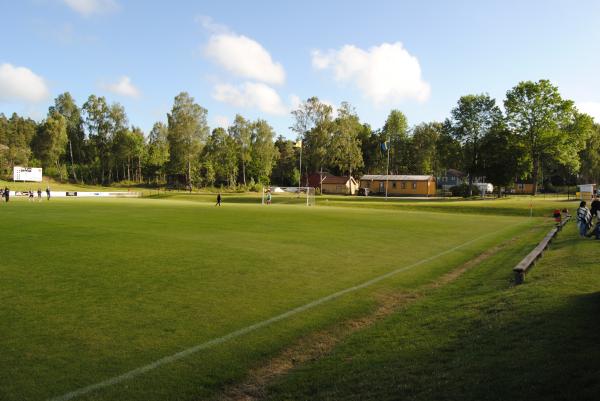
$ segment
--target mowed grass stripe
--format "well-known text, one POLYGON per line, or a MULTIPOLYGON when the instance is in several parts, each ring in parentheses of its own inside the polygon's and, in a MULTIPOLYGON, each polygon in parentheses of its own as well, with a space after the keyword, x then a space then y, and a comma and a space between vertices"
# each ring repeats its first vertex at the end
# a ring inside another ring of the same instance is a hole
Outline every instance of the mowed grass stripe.
MULTIPOLYGON (((192 203, 151 200, 54 201, 36 204, 18 201, 1 210, 7 246, 1 250, 5 261, 0 267, 0 358, 4 367, 0 371, 0 398, 11 400, 41 399, 111 377, 245 327, 389 272, 393 266, 406 266, 491 231, 497 232, 519 219, 490 216, 483 225, 481 219, 441 214, 330 208, 326 209, 276 205, 272 207, 227 205, 220 209, 192 203)), ((195 373, 194 380, 179 383, 178 393, 209 394, 230 373, 219 371, 214 383, 199 376, 205 367, 176 372, 182 379, 195 373)), ((443 266, 435 269, 415 269, 402 280, 424 280, 443 271, 443 266)), ((293 324, 316 327, 340 316, 311 314, 310 320, 293 324)), ((169 381, 143 381, 146 387, 170 388, 169 381)), ((457 257, 467 258, 479 249, 474 245, 457 253, 457 257)), ((363 307, 369 298, 361 295, 349 310, 363 307)), ((244 366, 235 356, 229 361, 217 361, 225 366, 244 366)), ((267 337, 278 336, 282 329, 278 325, 267 337)), ((149 399, 129 392, 126 399, 149 399)), ((204 361, 207 369, 216 363, 213 359, 204 361)))

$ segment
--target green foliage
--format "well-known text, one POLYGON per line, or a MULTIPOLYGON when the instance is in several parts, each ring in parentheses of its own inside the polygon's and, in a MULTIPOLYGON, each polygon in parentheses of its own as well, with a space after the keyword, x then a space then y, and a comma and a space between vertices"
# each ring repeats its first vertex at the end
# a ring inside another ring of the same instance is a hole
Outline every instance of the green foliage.
POLYGON ((168 123, 168 131, 169 153, 170 157, 169 166, 170 172, 176 174, 185 174, 187 182, 191 184, 192 170, 197 171, 200 153, 207 139, 209 130, 206 119, 207 114, 207 110, 195 103, 193 98, 187 92, 182 92, 175 97, 173 106, 171 112, 167 115, 168 123))
POLYGON ((269 184, 272 170, 278 156, 278 151, 273 142, 275 135, 273 128, 264 120, 259 119, 252 125, 251 154, 251 161, 249 165, 249 173, 256 181, 265 184, 269 184))
POLYGON ((392 110, 386 120, 381 132, 381 136, 388 144, 389 148, 390 162, 389 164, 390 174, 408 174, 410 171, 410 140, 408 136, 408 123, 404 114, 398 110, 392 110))
POLYGON ((206 111, 185 91, 176 96, 166 124, 158 121, 146 137, 140 129, 130 125, 124 107, 117 103, 109 104, 104 97, 90 95, 80 109, 68 92, 59 95, 49 109, 48 118, 40 123, 13 114, 9 119, 0 113, 0 175, 9 176, 14 165, 28 165, 39 160, 45 166, 67 166, 70 179, 80 182, 110 184, 124 180, 155 185, 169 183, 238 186, 253 178, 255 182, 297 185, 299 176, 321 171, 339 175, 383 174, 387 172, 388 151, 380 145, 389 144, 389 174, 430 174, 442 177, 449 168, 467 172, 470 178, 485 177, 497 187, 511 185, 514 178, 531 179, 560 185, 600 181, 600 130, 591 117, 577 112, 571 101, 563 100, 555 87, 545 80, 536 82, 522 82, 506 94, 506 119, 489 95, 468 95, 460 98, 449 119, 444 122, 425 122, 409 128, 406 116, 399 110, 391 110, 380 130, 360 122, 359 116, 348 103, 342 103, 334 116, 333 107, 314 97, 309 98, 292 111, 293 123, 290 128, 302 142, 302 147, 293 146, 296 142, 277 135, 265 120, 251 121, 238 114, 228 130, 209 131, 206 111), (67 142, 54 123, 59 114, 65 119, 67 142), (302 172, 299 158, 302 153, 302 172))
POLYGON ((229 186, 235 186, 237 181, 238 167, 238 157, 239 153, 238 144, 233 136, 231 136, 222 128, 215 128, 207 142, 204 152, 203 159, 210 160, 214 170, 216 183, 225 183, 229 186))
POLYGON ((59 163, 61 158, 65 153, 68 141, 67 128, 67 121, 61 114, 54 112, 48 116, 46 120, 41 124, 33 141, 32 147, 33 147, 35 156, 40 160, 43 168, 54 167, 59 168, 59 163))
POLYGON ((413 174, 422 174, 433 175, 441 173, 441 162, 439 158, 438 145, 443 128, 441 123, 433 122, 435 123, 423 123, 417 126, 413 129, 411 147, 413 149, 412 156, 413 162, 410 164, 414 166, 413 174))
POLYGON ((292 111, 294 122, 291 128, 296 134, 298 139, 303 141, 303 169, 305 172, 320 171, 325 165, 327 159, 329 146, 333 128, 333 109, 330 105, 323 103, 316 97, 311 97, 299 105, 298 108, 292 111))
POLYGON ((469 176, 469 183, 472 184, 474 177, 482 175, 484 167, 482 161, 482 144, 483 138, 491 132, 496 127, 502 124, 502 112, 496 104, 494 99, 485 93, 478 95, 470 95, 462 96, 459 100, 456 107, 451 111, 451 118, 447 123, 449 131, 454 138, 462 144, 462 159, 464 162, 464 167, 469 176))
POLYGON ((236 143, 242 168, 242 183, 246 186, 246 166, 251 161, 252 151, 251 153, 252 139, 252 123, 237 113, 233 125, 228 128, 229 135, 233 137, 236 143))
POLYGON ((541 160, 545 158, 569 166, 573 169, 578 169, 578 154, 583 148, 588 132, 587 126, 590 122, 585 118, 578 118, 577 113, 572 101, 562 99, 556 86, 552 85, 548 80, 541 80, 537 82, 528 81, 522 82, 507 92, 505 104, 507 124, 523 144, 531 163, 530 174, 534 183, 538 183, 541 160))
POLYGON ((275 146, 277 149, 279 156, 273 169, 272 176, 272 182, 284 186, 296 185, 299 181, 298 158, 298 153, 294 147, 294 141, 286 139, 280 135, 275 142, 275 146))
POLYGON ((474 194, 478 194, 479 190, 478 190, 477 186, 464 183, 450 188, 450 191, 453 197, 461 197, 466 198, 471 196, 474 194))
POLYGON ((594 124, 593 128, 583 150, 581 151, 580 156, 582 164, 581 168, 581 172, 585 181, 588 182, 593 182, 600 183, 600 124, 594 124))
POLYGON ((341 174, 351 176, 354 170, 363 166, 363 161, 359 139, 359 134, 363 128, 354 110, 347 103, 343 103, 338 112, 338 116, 335 120, 333 126, 333 132, 328 149, 328 157, 330 165, 336 167, 341 174))

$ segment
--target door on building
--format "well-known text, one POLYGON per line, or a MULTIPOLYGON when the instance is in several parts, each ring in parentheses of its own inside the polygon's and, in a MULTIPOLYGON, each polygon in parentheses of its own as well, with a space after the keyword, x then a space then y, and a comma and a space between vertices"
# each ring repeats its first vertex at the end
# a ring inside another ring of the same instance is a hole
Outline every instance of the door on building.
POLYGON ((379 184, 379 191, 380 193, 384 193, 385 191, 385 183, 382 181, 380 181, 379 184))

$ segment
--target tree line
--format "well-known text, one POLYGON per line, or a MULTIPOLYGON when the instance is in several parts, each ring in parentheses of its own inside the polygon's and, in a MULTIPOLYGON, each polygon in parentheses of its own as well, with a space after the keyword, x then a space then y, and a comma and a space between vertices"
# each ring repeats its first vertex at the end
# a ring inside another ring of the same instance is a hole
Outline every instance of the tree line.
POLYGON ((91 184, 134 183, 157 185, 251 187, 257 184, 299 185, 302 176, 312 172, 327 171, 338 175, 385 174, 430 174, 441 177, 449 168, 464 171, 471 181, 476 177, 484 177, 498 187, 511 187, 515 179, 551 185, 572 184, 579 180, 597 182, 600 177, 600 127, 590 116, 578 112, 573 102, 562 98, 557 88, 546 80, 521 82, 506 93, 502 108, 487 94, 472 94, 461 97, 444 122, 426 122, 410 127, 404 113, 392 109, 382 127, 375 129, 362 122, 351 104, 344 102, 336 109, 314 97, 309 98, 292 111, 293 123, 290 129, 296 134, 297 142, 278 135, 264 119, 252 121, 238 114, 229 127, 210 129, 207 122, 207 111, 185 92, 177 94, 165 122, 156 122, 147 136, 139 127, 130 125, 125 109, 118 103, 109 104, 104 97, 91 95, 80 107, 68 92, 57 96, 44 121, 39 122, 13 114, 9 118, 0 113, 0 171, 7 177, 15 165, 42 166, 47 174, 62 180, 91 184))

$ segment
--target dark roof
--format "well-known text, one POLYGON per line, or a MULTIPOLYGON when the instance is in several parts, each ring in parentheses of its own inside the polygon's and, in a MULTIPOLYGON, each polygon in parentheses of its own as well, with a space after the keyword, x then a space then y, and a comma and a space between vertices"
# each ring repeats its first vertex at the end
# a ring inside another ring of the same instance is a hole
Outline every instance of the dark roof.
POLYGON ((327 176, 323 178, 323 184, 345 184, 349 181, 351 177, 342 177, 338 176, 328 175, 327 176))
POLYGON ((463 172, 455 169, 448 169, 446 173, 446 176, 455 176, 461 178, 466 176, 467 175, 463 172))

